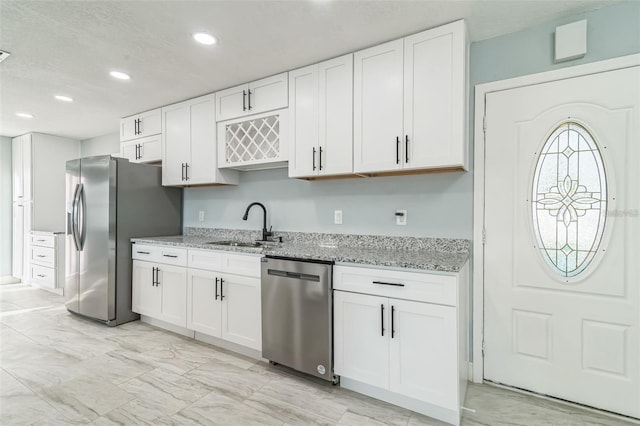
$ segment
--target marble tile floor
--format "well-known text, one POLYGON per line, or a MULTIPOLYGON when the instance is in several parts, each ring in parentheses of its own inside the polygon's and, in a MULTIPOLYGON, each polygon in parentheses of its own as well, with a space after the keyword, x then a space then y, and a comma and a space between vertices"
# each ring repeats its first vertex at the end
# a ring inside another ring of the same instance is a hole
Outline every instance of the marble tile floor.
MULTIPOLYGON (((0 285, 0 425, 310 425, 444 425, 439 421, 276 367, 137 322, 111 328, 67 313, 61 296, 20 284, 0 285)), ((464 413, 462 425, 620 425, 631 424, 598 413, 488 385, 470 384, 465 406, 476 411, 464 413)))

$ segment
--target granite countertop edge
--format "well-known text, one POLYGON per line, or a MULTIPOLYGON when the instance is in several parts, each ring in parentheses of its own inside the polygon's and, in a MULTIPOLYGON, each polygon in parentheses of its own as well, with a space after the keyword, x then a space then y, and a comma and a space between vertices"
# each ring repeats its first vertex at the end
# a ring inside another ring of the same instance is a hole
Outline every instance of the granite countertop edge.
POLYGON ((159 245, 186 248, 232 252, 247 254, 277 256, 316 260, 321 260, 355 264, 419 270, 431 272, 458 273, 469 259, 469 252, 450 252, 431 250, 393 250, 381 248, 374 248, 343 246, 326 246, 311 244, 272 243, 262 247, 249 247, 223 246, 212 244, 207 244, 212 238, 188 236, 170 236, 166 237, 140 237, 131 239, 133 243, 159 245))

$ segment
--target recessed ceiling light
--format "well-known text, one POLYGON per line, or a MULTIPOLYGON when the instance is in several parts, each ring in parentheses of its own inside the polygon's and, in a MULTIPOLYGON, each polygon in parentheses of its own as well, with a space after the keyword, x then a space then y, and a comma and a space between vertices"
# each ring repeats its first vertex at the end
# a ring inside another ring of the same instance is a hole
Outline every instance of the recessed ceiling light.
POLYGON ((207 33, 202 32, 198 32, 193 34, 193 38, 198 42, 204 45, 212 45, 216 43, 217 41, 215 37, 207 33))
POLYGON ((129 80, 131 77, 127 74, 122 72, 116 71, 111 71, 110 74, 113 77, 117 79, 125 80, 129 80))
POLYGON ((17 115, 16 116, 23 118, 34 118, 34 116, 32 114, 19 112, 15 114, 17 115))
POLYGON ((73 102, 74 99, 70 97, 62 95, 54 95, 55 99, 66 102, 73 102))

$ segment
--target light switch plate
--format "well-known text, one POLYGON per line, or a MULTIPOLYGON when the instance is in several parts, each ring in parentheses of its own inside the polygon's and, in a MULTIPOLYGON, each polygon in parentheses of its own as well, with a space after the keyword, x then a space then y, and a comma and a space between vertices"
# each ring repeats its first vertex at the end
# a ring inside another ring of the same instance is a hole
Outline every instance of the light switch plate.
POLYGON ((335 210, 334 213, 334 224, 336 224, 340 225, 343 223, 342 218, 342 210, 335 210))
POLYGON ((199 211, 198 220, 201 222, 203 222, 205 217, 205 212, 203 211, 199 211))
POLYGON ((404 226, 407 225, 407 210, 396 210, 396 225, 404 226))

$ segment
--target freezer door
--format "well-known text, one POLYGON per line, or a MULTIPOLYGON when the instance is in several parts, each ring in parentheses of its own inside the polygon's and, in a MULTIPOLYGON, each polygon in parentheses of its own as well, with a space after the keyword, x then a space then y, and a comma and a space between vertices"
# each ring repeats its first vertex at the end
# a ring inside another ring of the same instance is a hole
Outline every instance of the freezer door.
POLYGON ((77 219, 78 244, 80 248, 79 313, 103 321, 109 321, 115 319, 115 259, 116 237, 115 233, 116 201, 116 181, 117 163, 109 156, 83 158, 81 165, 81 180, 79 190, 77 219))
POLYGON ((65 202, 66 216, 65 249, 65 276, 64 293, 66 306, 68 310, 75 312, 79 312, 79 301, 78 297, 79 279, 79 252, 76 240, 75 224, 77 197, 80 181, 80 158, 66 162, 66 204, 65 202))

